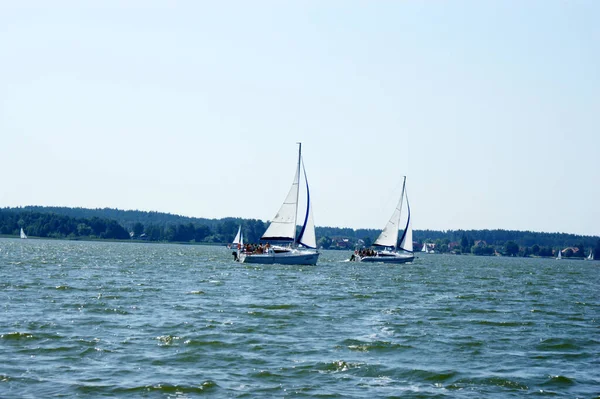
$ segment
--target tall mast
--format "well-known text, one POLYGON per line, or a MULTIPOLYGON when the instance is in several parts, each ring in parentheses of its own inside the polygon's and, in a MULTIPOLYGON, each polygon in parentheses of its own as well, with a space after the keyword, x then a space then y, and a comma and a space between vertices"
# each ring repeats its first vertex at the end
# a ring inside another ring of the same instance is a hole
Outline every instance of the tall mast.
POLYGON ((295 206, 294 225, 294 237, 293 244, 297 246, 296 240, 296 236, 297 216, 298 208, 300 180, 300 174, 301 152, 301 142, 296 143, 299 145, 298 158, 297 173, 298 179, 297 183, 298 187, 296 191, 296 202, 295 206))

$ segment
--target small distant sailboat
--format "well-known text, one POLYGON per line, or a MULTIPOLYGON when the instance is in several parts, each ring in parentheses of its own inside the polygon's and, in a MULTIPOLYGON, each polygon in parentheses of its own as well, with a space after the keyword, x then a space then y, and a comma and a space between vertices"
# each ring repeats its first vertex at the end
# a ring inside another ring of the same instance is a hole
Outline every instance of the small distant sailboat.
POLYGON ((587 258, 585 259, 588 260, 594 260, 593 251, 594 250, 590 249, 590 252, 587 258))
POLYGON ((238 229, 237 233, 234 239, 230 245, 229 244, 229 248, 235 248, 239 250, 240 250, 243 245, 243 234, 241 230, 241 224, 238 229))
POLYGON ((241 224, 238 229, 237 233, 232 243, 232 244, 236 246, 244 244, 243 243, 243 235, 241 231, 241 224))
POLYGON ((22 227, 20 230, 20 238, 22 239, 26 239, 28 238, 23 229, 22 227))
POLYGON ((259 246, 258 250, 251 253, 245 251, 242 244, 241 249, 234 255, 234 259, 242 263, 265 264, 310 265, 316 265, 320 254, 316 249, 316 243, 315 228, 312 211, 312 205, 310 199, 309 188, 301 152, 301 143, 299 143, 297 168, 293 183, 284 202, 260 240, 267 243, 263 246, 259 246), (300 234, 296 235, 296 224, 298 216, 298 204, 300 188, 301 171, 306 184, 306 210, 300 234), (288 243, 281 245, 271 245, 270 242, 288 243))
POLYGON ((556 258, 558 260, 562 259, 562 252, 559 248, 558 253, 558 254, 556 258))
MULTIPOLYGON (((422 252, 426 253, 431 254, 435 253, 435 250, 429 247, 431 246, 426 243, 424 243, 422 248, 421 251, 422 252)), ((431 245, 433 245, 432 243, 431 245)))
POLYGON ((412 233, 412 227, 410 217, 410 209, 406 189, 406 175, 403 182, 402 193, 398 204, 395 210, 387 224, 378 237, 372 246, 383 248, 382 250, 366 250, 356 251, 350 258, 351 261, 365 262, 398 263, 406 263, 414 260, 412 233), (407 218, 403 233, 399 241, 398 238, 404 200, 406 200, 407 218))

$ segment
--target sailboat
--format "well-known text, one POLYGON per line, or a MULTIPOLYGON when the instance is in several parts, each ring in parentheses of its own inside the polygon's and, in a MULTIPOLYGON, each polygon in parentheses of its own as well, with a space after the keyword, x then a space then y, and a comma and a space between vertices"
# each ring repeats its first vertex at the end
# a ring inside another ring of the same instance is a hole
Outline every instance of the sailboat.
POLYGON ((23 229, 22 227, 20 230, 20 238, 22 239, 26 239, 28 238, 23 229))
POLYGON ((590 249, 590 252, 587 258, 585 259, 588 260, 594 260, 593 251, 594 250, 590 249))
POLYGON ((422 248, 421 251, 422 252, 430 254, 436 253, 434 249, 430 249, 429 245, 426 243, 424 243, 422 248))
POLYGON ((308 183, 301 151, 302 145, 298 142, 299 146, 296 173, 291 187, 281 207, 260 239, 263 243, 250 253, 243 247, 238 252, 236 259, 241 263, 264 264, 316 265, 319 255, 316 246, 315 228, 312 211, 308 183), (306 184, 306 210, 300 234, 296 235, 296 229, 298 214, 298 203, 300 191, 300 184, 301 170, 306 184), (280 245, 270 245, 276 242, 280 245))
POLYGON ((231 244, 229 244, 228 248, 235 248, 240 249, 243 245, 243 234, 241 230, 241 224, 238 229, 237 233, 231 244))
POLYGON ((356 251, 350 259, 351 261, 370 262, 395 263, 406 263, 414 260, 412 233, 412 229, 410 217, 410 208, 406 188, 406 175, 403 182, 402 193, 398 204, 387 224, 373 244, 378 250, 366 250, 356 251), (406 200, 407 219, 401 238, 398 241, 400 223, 401 219, 404 200, 406 200))
POLYGON ((239 254, 241 250, 242 252, 244 245, 243 238, 243 234, 241 230, 241 224, 238 229, 238 231, 234 239, 231 244, 228 244, 228 248, 235 248, 236 250, 232 252, 233 257, 234 255, 234 260, 238 261, 239 259, 239 254))
POLYGON ((562 252, 559 248, 558 253, 558 254, 556 258, 557 260, 561 260, 562 258, 562 252))

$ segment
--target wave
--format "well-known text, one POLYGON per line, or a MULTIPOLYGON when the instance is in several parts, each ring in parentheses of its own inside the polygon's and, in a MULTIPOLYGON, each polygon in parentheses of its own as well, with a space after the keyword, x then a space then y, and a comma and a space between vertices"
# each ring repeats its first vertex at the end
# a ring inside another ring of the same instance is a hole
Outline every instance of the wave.
POLYGON ((259 370, 250 374, 251 377, 261 379, 270 379, 272 378, 279 379, 283 377, 282 375, 268 370, 259 370))
POLYGON ((337 360, 327 363, 321 363, 317 365, 317 369, 321 371, 328 372, 342 372, 359 368, 364 365, 360 363, 347 362, 342 360, 337 360))
POLYGON ((230 344, 228 344, 222 341, 218 340, 201 340, 189 339, 185 341, 184 340, 184 344, 191 347, 212 347, 217 348, 221 347, 225 348, 230 346, 230 344))
POLYGON ((77 391, 85 395, 102 394, 107 394, 118 397, 127 394, 146 394, 161 393, 169 396, 174 395, 178 397, 182 395, 215 393, 219 386, 217 383, 211 380, 207 380, 198 385, 187 385, 164 383, 131 387, 113 387, 98 385, 85 385, 77 387, 77 391))
POLYGON ((522 391, 529 390, 529 386, 523 382, 502 377, 486 377, 482 378, 466 378, 460 379, 453 383, 444 387, 447 389, 454 389, 459 390, 467 388, 473 388, 479 386, 493 386, 518 391, 522 391))
POLYGON ((85 349, 79 353, 79 356, 83 357, 91 354, 104 353, 113 353, 113 351, 107 349, 103 349, 98 347, 93 347, 95 348, 89 348, 85 349))
POLYGON ((344 346, 353 351, 364 352, 383 352, 403 350, 411 349, 414 348, 410 345, 399 344, 386 341, 371 341, 367 342, 353 339, 347 339, 343 341, 343 346, 344 346))
POLYGON ((128 315, 132 314, 128 311, 120 308, 115 308, 101 307, 105 304, 99 304, 97 305, 77 305, 77 308, 84 307, 89 314, 109 314, 128 315))
POLYGON ((452 379, 456 378, 459 374, 458 372, 452 370, 446 371, 419 370, 415 369, 408 373, 410 377, 425 381, 429 381, 435 383, 440 382, 445 382, 452 379))
POLYGON ((532 326, 536 324, 534 322, 516 321, 500 321, 480 320, 473 320, 472 322, 479 325, 491 326, 502 327, 511 327, 532 326))
POLYGON ((182 338, 178 337, 180 336, 166 335, 163 336, 159 336, 155 338, 159 341, 159 345, 163 346, 167 346, 172 345, 182 338))
POLYGON ((294 309, 298 307, 297 305, 293 304, 249 304, 248 307, 252 309, 256 309, 277 310, 281 310, 294 309))
POLYGON ((31 333, 23 332, 10 332, 12 333, 2 334, 0 335, 0 339, 12 340, 16 340, 29 339, 34 337, 35 336, 31 333))
POLYGON ((577 344, 575 340, 570 339, 566 338, 549 338, 541 341, 537 346, 538 350, 546 351, 567 350, 578 350, 582 348, 577 344))
POLYGON ((571 385, 575 384, 575 380, 565 376, 559 375, 555 375, 553 376, 549 376, 548 380, 547 380, 541 385, 544 386, 558 386, 571 385))

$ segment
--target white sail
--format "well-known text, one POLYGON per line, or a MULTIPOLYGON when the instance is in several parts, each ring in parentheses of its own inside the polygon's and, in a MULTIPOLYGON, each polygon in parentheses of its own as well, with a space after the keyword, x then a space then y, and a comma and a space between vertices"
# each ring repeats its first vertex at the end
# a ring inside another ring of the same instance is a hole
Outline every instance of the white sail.
POLYGON ((562 252, 559 248, 558 253, 557 259, 561 259, 562 257, 561 252, 562 252))
POLYGON ((302 230, 301 234, 298 239, 298 242, 306 247, 311 248, 316 248, 316 239, 314 221, 312 211, 312 207, 309 207, 308 212, 308 217, 302 230))
POLYGON ((27 236, 24 231, 22 227, 20 230, 20 238, 25 239, 27 238, 27 236))
POLYGON ((404 236, 399 246, 402 249, 409 252, 413 252, 413 238, 412 225, 410 219, 409 219, 407 223, 407 225, 404 236))
POLYGON ((317 247, 314 222, 312 210, 312 206, 309 209, 309 216, 305 225, 303 235, 300 237, 298 242, 306 247, 315 249, 317 247))
POLYGON ((398 243, 398 239, 399 225, 403 202, 404 195, 405 183, 406 178, 404 178, 404 182, 402 190, 402 194, 399 201, 397 206, 384 229, 382 231, 379 236, 374 243, 374 245, 379 246, 391 247, 396 248, 398 243))
POLYGON ((313 215, 312 208, 312 204, 310 198, 310 193, 303 160, 302 161, 302 168, 306 183, 307 203, 307 208, 305 217, 300 234, 298 238, 298 242, 306 247, 311 248, 316 248, 316 240, 314 220, 313 215))
POLYGON ((428 252, 428 248, 426 243, 424 243, 422 248, 421 251, 422 252, 426 252, 426 253, 428 252))
POLYGON ((395 248, 397 244, 399 227, 398 225, 399 219, 401 212, 401 200, 385 227, 382 231, 379 236, 373 244, 376 245, 395 248))
POLYGON ((590 252, 587 258, 589 260, 593 260, 593 252, 591 249, 590 252))
POLYGON ((261 238, 263 240, 290 241, 295 240, 296 218, 299 183, 299 170, 297 170, 294 179, 293 183, 282 205, 265 232, 261 238))
POLYGON ((233 244, 238 245, 236 244, 241 244, 241 225, 240 225, 237 233, 232 243, 233 244))
POLYGON ((399 248, 405 251, 413 252, 413 238, 410 209, 410 205, 408 200, 407 191, 404 184, 403 189, 403 196, 405 197, 406 201, 407 215, 407 219, 404 231, 399 246, 399 248))

